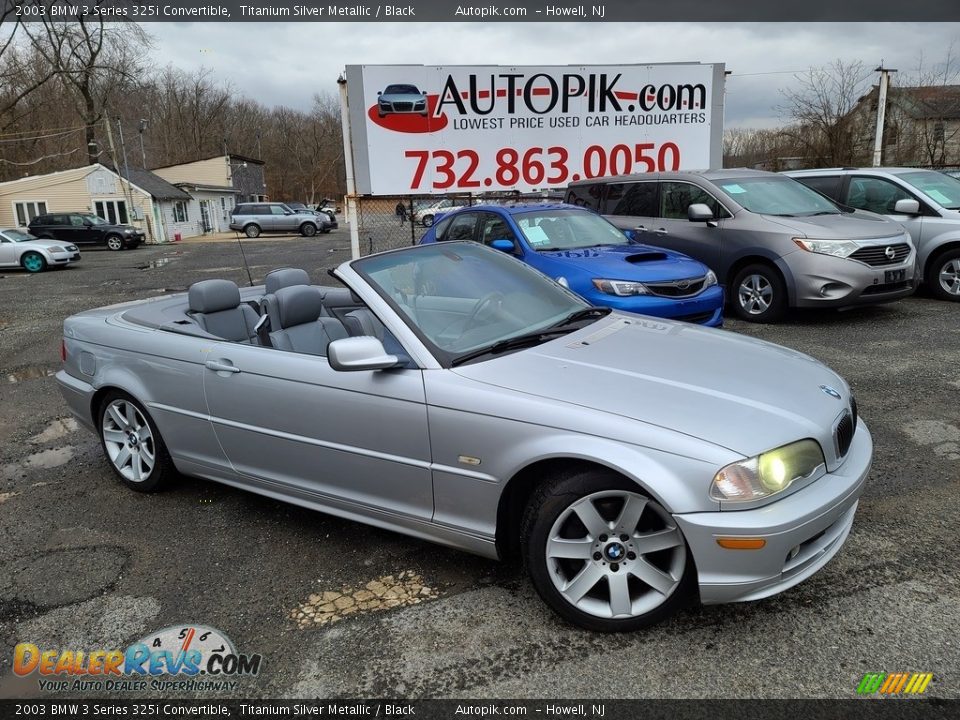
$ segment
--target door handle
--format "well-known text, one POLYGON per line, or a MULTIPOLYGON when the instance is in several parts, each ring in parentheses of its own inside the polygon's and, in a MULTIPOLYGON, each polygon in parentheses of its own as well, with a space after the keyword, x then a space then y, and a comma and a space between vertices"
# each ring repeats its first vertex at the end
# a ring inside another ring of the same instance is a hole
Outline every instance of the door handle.
POLYGON ((204 366, 208 369, 219 372, 236 373, 241 372, 240 369, 227 360, 221 361, 206 361, 204 366))
POLYGON ((659 228, 655 230, 655 234, 664 235, 669 234, 667 230, 664 228, 659 228))
POLYGON ((636 231, 646 232, 647 228, 643 225, 639 225, 632 229, 636 231))

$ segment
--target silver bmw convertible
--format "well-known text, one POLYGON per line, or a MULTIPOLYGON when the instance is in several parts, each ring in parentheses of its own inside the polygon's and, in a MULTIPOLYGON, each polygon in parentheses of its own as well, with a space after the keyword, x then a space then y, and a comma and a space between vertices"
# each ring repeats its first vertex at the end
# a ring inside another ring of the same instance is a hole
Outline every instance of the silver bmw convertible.
POLYGON ((659 621, 689 602, 718 603, 759 599, 786 590, 819 570, 838 552, 848 535, 872 458, 872 441, 845 380, 815 360, 792 350, 722 331, 592 307, 565 288, 506 254, 469 242, 447 242, 383 253, 344 263, 332 273, 345 287, 316 286, 304 270, 282 269, 268 275, 264 286, 241 289, 227 280, 208 279, 190 286, 189 293, 97 309, 69 317, 64 326, 64 364, 56 379, 75 417, 100 437, 107 461, 122 483, 135 491, 157 491, 175 474, 214 480, 310 508, 495 558, 520 555, 538 593, 564 619, 601 632, 630 630, 659 621))

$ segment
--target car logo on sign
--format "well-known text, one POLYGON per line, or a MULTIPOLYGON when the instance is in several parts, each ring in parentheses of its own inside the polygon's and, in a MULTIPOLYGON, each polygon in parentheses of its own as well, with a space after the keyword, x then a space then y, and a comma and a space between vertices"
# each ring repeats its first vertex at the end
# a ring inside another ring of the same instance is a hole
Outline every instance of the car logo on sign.
POLYGON ((895 258, 896 254, 896 250, 891 246, 887 246, 884 252, 887 258, 891 260, 895 258))
POLYGON ((841 395, 838 391, 831 387, 826 385, 819 385, 821 391, 828 395, 837 399, 841 399, 841 395))

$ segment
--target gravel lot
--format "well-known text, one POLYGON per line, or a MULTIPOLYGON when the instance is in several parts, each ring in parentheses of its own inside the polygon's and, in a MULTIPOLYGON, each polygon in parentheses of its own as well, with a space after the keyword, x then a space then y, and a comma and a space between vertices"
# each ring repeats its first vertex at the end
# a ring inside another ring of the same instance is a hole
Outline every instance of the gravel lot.
MULTIPOLYGON (((193 281, 216 276, 246 282, 236 244, 219 242, 150 247, 119 253, 86 249, 78 267, 31 276, 15 271, 0 276, 0 697, 39 695, 36 678, 16 679, 9 668, 16 642, 84 649, 122 647, 150 631, 186 622, 217 626, 233 640, 240 652, 263 654, 265 666, 259 677, 242 681, 234 696, 389 697, 852 697, 863 672, 934 672, 927 695, 960 698, 960 532, 960 404, 960 306, 922 297, 855 311, 796 314, 774 327, 728 322, 727 328, 796 348, 830 364, 851 382, 876 442, 875 463, 852 534, 837 559, 806 583, 766 602, 692 609, 666 624, 632 636, 600 636, 568 627, 547 611, 517 569, 203 481, 185 479, 169 492, 145 496, 123 490, 107 467, 95 438, 70 422, 54 382, 63 318, 75 311, 187 287, 193 281), (301 624, 294 617, 305 606, 319 607, 346 590, 365 605, 337 622, 301 624), (387 609, 362 592, 370 586, 394 588, 399 602, 387 609)), ((294 264, 310 270, 314 283, 329 282, 325 270, 348 258, 348 235, 343 229, 324 237, 244 242, 255 283, 274 267, 294 264)))

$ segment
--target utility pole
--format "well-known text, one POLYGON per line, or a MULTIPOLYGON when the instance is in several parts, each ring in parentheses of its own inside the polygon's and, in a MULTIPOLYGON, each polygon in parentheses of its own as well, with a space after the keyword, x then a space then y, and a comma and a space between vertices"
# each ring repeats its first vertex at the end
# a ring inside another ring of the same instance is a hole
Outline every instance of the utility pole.
POLYGON ((875 139, 872 165, 877 168, 882 164, 883 146, 883 139, 885 124, 887 97, 891 74, 897 72, 897 70, 883 67, 882 60, 880 66, 874 70, 881 74, 879 83, 877 113, 875 139))
POLYGON ((129 202, 127 207, 128 221, 129 222, 134 211, 132 189, 128 164, 122 128, 121 118, 117 115, 116 120, 117 124, 122 156, 124 164, 124 172, 126 183, 126 192, 129 202))
POLYGON ((141 152, 142 164, 142 169, 146 170, 146 162, 144 146, 144 132, 149 126, 149 121, 146 119, 141 119, 139 123, 139 140, 141 152))

